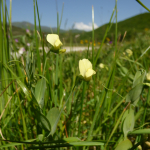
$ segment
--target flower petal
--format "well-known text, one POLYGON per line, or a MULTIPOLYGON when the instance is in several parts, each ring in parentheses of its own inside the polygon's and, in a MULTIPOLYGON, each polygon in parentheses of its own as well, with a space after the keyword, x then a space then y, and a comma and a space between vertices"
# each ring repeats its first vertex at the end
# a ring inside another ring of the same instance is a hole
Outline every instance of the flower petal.
POLYGON ((59 36, 56 34, 48 34, 47 36, 47 40, 53 47, 57 39, 59 39, 59 36))
POLYGON ((92 64, 88 59, 84 59, 81 61, 83 61, 86 71, 89 69, 92 69, 92 64))
POLYGON ((86 70, 85 65, 83 60, 79 60, 79 69, 80 73, 84 78, 84 76, 86 72, 86 70))
POLYGON ((85 72, 85 77, 88 78, 97 73, 93 70, 92 69, 88 69, 86 73, 85 72))
POLYGON ((54 44, 54 49, 60 49, 60 46, 63 45, 61 41, 58 39, 57 39, 54 44))

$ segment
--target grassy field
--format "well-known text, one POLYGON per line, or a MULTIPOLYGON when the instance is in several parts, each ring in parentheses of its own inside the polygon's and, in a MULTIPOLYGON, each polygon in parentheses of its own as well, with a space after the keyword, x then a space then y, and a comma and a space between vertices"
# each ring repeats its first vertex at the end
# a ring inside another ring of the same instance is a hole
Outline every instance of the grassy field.
MULTIPOLYGON (((65 53, 63 47, 63 39, 60 35, 60 42, 57 35, 53 36, 47 41, 41 30, 37 32, 36 28, 38 24, 40 30, 40 21, 35 19, 34 33, 29 30, 20 30, 23 34, 22 36, 14 37, 11 22, 11 13, 6 15, 6 11, 4 11, 4 4, 2 0, 0 2, 0 15, 1 19, 0 26, 0 149, 10 150, 19 149, 17 150, 32 149, 73 149, 114 150, 119 150, 148 149, 150 144, 150 90, 149 88, 150 84, 150 29, 140 30, 136 31, 136 36, 130 40, 126 40, 126 35, 120 37, 119 24, 117 24, 117 1, 109 23, 105 29, 100 45, 95 46, 96 35, 94 29, 89 35, 91 38, 91 43, 87 42, 87 50, 78 52, 65 53), (113 41, 111 43, 108 31, 114 31, 113 41), (89 50, 89 45, 92 45, 92 50, 89 50), (115 17, 115 24, 111 23, 115 17), (48 51, 45 51, 44 47, 48 47, 48 51)), ((37 0, 33 0, 34 4, 34 17, 39 16, 37 0)), ((57 33, 59 36, 59 29, 61 24, 58 12, 57 17, 57 33)), ((70 40, 70 46, 76 45, 73 40, 70 40)), ((91 12, 95 13, 93 7, 91 12)), ((94 18, 92 18, 93 22, 94 25, 94 18)), ((132 19, 127 21, 132 22, 132 19)), ((124 32, 125 28, 122 30, 124 32)))

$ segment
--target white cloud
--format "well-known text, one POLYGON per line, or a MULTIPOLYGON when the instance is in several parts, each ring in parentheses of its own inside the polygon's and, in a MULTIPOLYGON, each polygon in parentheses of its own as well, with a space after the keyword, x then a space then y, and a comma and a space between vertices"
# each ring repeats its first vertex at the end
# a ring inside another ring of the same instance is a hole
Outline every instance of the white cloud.
MULTIPOLYGON (((89 31, 92 30, 92 23, 86 24, 82 23, 84 22, 78 22, 80 23, 75 23, 74 25, 74 29, 83 30, 89 31)), ((94 25, 94 29, 98 28, 98 26, 95 22, 94 25)))

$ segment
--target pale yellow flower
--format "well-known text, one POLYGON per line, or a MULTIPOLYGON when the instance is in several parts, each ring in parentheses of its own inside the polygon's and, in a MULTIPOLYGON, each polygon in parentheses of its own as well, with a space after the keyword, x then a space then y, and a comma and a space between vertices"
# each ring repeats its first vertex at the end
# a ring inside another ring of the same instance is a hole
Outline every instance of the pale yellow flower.
POLYGON ((104 69, 108 70, 108 68, 105 64, 101 63, 100 62, 99 67, 102 69, 106 68, 104 69))
POLYGON ((48 34, 47 37, 47 41, 52 45, 54 50, 59 50, 62 45, 63 45, 59 38, 60 37, 56 34, 48 34))
POLYGON ((100 62, 99 67, 103 69, 105 66, 102 62, 101 64, 100 62))
POLYGON ((150 73, 149 71, 146 75, 147 80, 150 81, 150 73))
POLYGON ((91 76, 97 73, 92 69, 92 65, 90 61, 87 59, 81 59, 83 60, 79 60, 79 68, 80 74, 85 81, 88 81, 93 77, 91 76))
POLYGON ((128 49, 127 48, 126 52, 130 58, 130 55, 131 57, 133 53, 132 50, 128 49))
POLYGON ((84 119, 83 124, 86 124, 87 121, 85 120, 84 119))
POLYGON ((150 142, 148 141, 146 141, 145 143, 149 148, 150 146, 150 142))
POLYGON ((137 150, 142 150, 142 148, 140 144, 137 148, 139 149, 137 150))

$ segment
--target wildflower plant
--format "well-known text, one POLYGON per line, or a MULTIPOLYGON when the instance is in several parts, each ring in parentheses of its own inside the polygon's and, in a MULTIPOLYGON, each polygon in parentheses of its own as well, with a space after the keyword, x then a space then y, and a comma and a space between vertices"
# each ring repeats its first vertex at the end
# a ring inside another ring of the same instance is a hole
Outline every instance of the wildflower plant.
POLYGON ((93 75, 97 73, 92 69, 92 65, 90 61, 87 59, 81 59, 83 60, 79 60, 79 66, 80 76, 83 80, 88 81, 90 81, 93 75))
POLYGON ((126 49, 126 54, 127 52, 128 57, 131 57, 133 53, 132 50, 128 49, 126 49))
POLYGON ((149 71, 146 75, 146 78, 149 82, 150 80, 150 73, 149 71))
MULTIPOLYGON (((57 55, 66 51, 62 47, 64 43, 59 39, 59 30, 61 23, 61 18, 59 22, 59 14, 57 14, 57 25, 58 27, 57 34, 48 34, 45 38, 41 38, 42 34, 38 9, 37 0, 33 0, 34 4, 35 31, 33 37, 30 31, 27 30, 26 35, 19 39, 17 44, 14 42, 11 29, 11 13, 8 19, 10 28, 9 33, 10 37, 8 39, 6 24, 8 14, 5 13, 4 8, 3 1, 0 1, 1 11, 3 17, 0 22, 0 149, 47 149, 62 149, 65 147, 71 147, 79 149, 85 149, 92 148, 107 150, 107 149, 124 150, 137 148, 140 145, 144 145, 149 138, 145 135, 150 133, 148 120, 149 114, 148 108, 150 103, 150 96, 149 83, 144 83, 145 78, 149 81, 149 76, 143 68, 149 68, 149 60, 148 49, 142 52, 146 48, 139 46, 142 54, 132 57, 131 53, 125 52, 130 59, 125 58, 120 56, 118 52, 122 52, 131 46, 124 42, 125 47, 118 47, 117 18, 117 1, 108 25, 107 25, 105 34, 99 49, 95 49, 94 44, 94 9, 92 6, 92 22, 93 26, 92 35, 92 51, 84 51, 80 53, 76 52, 65 53, 64 55, 57 55), (106 38, 108 32, 113 24, 113 15, 116 19, 115 38, 112 47, 108 47, 104 46, 104 41, 110 41, 106 38), (54 53, 46 53, 45 49, 51 45, 50 51, 54 53), (37 19, 38 17, 39 35, 37 37, 37 19), (100 67, 106 69, 104 73, 98 71, 100 67), (99 64, 99 62, 104 62, 108 65, 103 64, 99 64), (135 139, 131 141, 132 134, 135 139), (106 53, 108 48, 110 54, 106 53), (19 46, 16 49, 15 45, 19 46), (13 57, 10 57, 11 53, 13 57)), ((135 48, 138 43, 132 44, 135 48)), ((84 40, 82 44, 88 42, 84 40)))
POLYGON ((48 42, 52 45, 51 51, 57 53, 63 53, 67 50, 64 49, 60 49, 60 47, 63 45, 59 38, 60 37, 56 34, 48 34, 46 38, 48 42))

